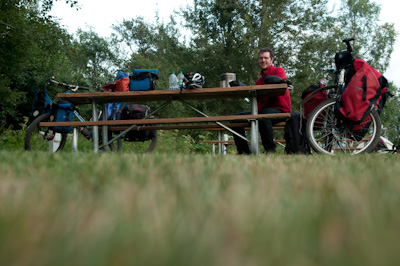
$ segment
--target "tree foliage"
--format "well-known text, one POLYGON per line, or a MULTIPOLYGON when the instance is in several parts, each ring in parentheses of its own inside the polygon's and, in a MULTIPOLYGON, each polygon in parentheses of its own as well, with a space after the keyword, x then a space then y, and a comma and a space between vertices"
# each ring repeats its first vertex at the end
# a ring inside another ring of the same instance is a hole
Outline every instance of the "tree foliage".
POLYGON ((11 124, 16 125, 23 121, 22 115, 26 114, 29 108, 25 101, 29 99, 33 90, 39 87, 43 84, 43 77, 51 75, 49 71, 60 71, 67 62, 63 53, 64 45, 70 38, 69 34, 63 29, 53 20, 40 10, 40 5, 37 1, 11 0, 1 1, 0 8, 0 32, 1 36, 0 51, 0 91, 14 96, 12 97, 2 97, 0 105, 0 127, 11 124))
MULTIPOLYGON (((13 126, 17 129, 24 120, 23 116, 28 116, 32 105, 35 90, 43 87, 49 77, 54 76, 58 79, 65 82, 79 82, 83 85, 94 87, 110 79, 110 75, 106 78, 108 66, 103 65, 108 62, 112 66, 113 57, 106 41, 90 31, 86 33, 82 31, 78 32, 79 39, 75 40, 67 31, 60 26, 56 18, 49 16, 48 11, 52 8, 53 1, 4 0, 0 4, 0 128, 13 126)), ((72 6, 76 5, 77 1, 66 0, 72 6)))
POLYGON ((378 25, 380 13, 380 9, 379 5, 372 1, 368 0, 342 0, 341 15, 338 20, 341 22, 341 28, 344 35, 355 37, 355 42, 354 46, 357 56, 365 60, 379 71, 384 72, 387 68, 389 64, 390 58, 397 35, 394 29, 394 23, 386 23, 382 25, 378 25))
POLYGON ((116 59, 116 55, 112 49, 110 42, 99 35, 91 29, 84 31, 80 29, 77 32, 77 39, 73 40, 71 44, 71 48, 68 52, 68 56, 73 66, 73 68, 70 74, 75 74, 74 81, 94 89, 101 88, 106 83, 112 80, 116 70, 114 63, 116 59))

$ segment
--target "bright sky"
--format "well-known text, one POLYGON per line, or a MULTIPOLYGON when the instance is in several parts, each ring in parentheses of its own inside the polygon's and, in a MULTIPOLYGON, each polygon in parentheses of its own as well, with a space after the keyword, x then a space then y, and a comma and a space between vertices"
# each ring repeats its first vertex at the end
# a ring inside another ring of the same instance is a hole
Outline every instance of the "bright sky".
MULTIPOLYGON (((167 22, 170 15, 173 15, 173 11, 185 6, 192 1, 184 0, 147 0, 143 1, 135 0, 131 1, 123 0, 103 1, 93 0, 78 0, 82 8, 77 11, 64 3, 64 1, 58 1, 54 2, 54 6, 51 14, 61 19, 61 23, 68 29, 70 33, 75 33, 78 28, 87 30, 89 26, 93 27, 95 32, 104 37, 109 37, 112 32, 111 25, 120 23, 124 19, 131 19, 141 15, 147 21, 154 22, 157 12, 162 21, 167 22)), ((399 14, 400 0, 373 0, 377 3, 381 5, 381 23, 390 22, 395 23, 396 31, 400 33, 400 23, 399 14)), ((394 82, 397 87, 400 87, 400 36, 399 34, 392 56, 389 68, 384 74, 387 79, 394 82)))

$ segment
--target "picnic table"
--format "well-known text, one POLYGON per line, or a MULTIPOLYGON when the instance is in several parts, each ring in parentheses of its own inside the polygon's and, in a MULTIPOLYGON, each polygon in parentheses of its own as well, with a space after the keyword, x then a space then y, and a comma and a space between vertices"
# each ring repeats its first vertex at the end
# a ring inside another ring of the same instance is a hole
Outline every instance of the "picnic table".
MULTIPOLYGON (((103 145, 109 142, 106 130, 108 126, 130 126, 126 130, 131 130, 135 127, 142 125, 151 126, 156 125, 160 128, 160 125, 165 125, 160 129, 178 129, 191 128, 188 126, 176 125, 179 124, 196 124, 191 126, 193 128, 210 128, 210 122, 233 133, 238 134, 231 128, 235 126, 235 122, 241 122, 246 121, 250 123, 250 136, 251 152, 259 155, 258 125, 258 119, 288 119, 291 115, 286 113, 272 114, 258 114, 257 101, 257 96, 271 96, 284 95, 287 88, 287 84, 271 84, 264 85, 229 87, 177 90, 163 90, 141 91, 117 92, 100 92, 78 93, 58 93, 57 97, 75 104, 91 104, 92 107, 93 121, 49 122, 42 122, 41 125, 49 127, 60 126, 71 126, 74 128, 85 126, 91 126, 93 130, 93 152, 99 152, 99 125, 102 129, 103 145), (180 117, 137 120, 106 120, 105 115, 102 121, 97 121, 98 111, 98 105, 103 106, 107 103, 118 102, 146 103, 153 102, 164 102, 161 106, 152 112, 151 115, 155 114, 173 101, 177 101, 200 114, 202 116, 196 117, 180 117), (248 98, 251 102, 251 114, 242 116, 210 116, 195 108, 189 101, 198 100, 207 100, 218 99, 223 100, 228 98, 248 98), (229 122, 230 127, 222 122, 229 122), (207 123, 202 125, 197 123, 207 123)), ((74 130, 74 134, 77 134, 77 130, 74 130)))

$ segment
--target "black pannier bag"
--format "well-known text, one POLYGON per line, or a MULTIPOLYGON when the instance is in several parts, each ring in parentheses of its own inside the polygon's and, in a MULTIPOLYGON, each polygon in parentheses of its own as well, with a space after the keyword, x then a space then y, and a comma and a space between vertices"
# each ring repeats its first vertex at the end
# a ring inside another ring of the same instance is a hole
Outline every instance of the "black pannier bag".
POLYGON ((290 118, 286 122, 284 130, 284 136, 286 143, 285 152, 288 154, 311 154, 311 150, 306 137, 305 128, 305 120, 300 113, 296 112, 292 112, 290 118))
MULTIPOLYGON (((146 105, 130 104, 121 107, 120 115, 119 119, 117 114, 117 119, 126 120, 142 119, 148 116, 152 112, 149 106, 146 105)), ((140 126, 138 126, 128 132, 125 136, 125 141, 136 142, 150 140, 155 136, 155 130, 140 130, 140 126)))
POLYGON ((31 113, 29 118, 29 122, 31 122, 35 119, 40 115, 46 113, 50 113, 51 107, 52 102, 46 91, 44 90, 37 89, 35 92, 35 100, 33 104, 31 113))

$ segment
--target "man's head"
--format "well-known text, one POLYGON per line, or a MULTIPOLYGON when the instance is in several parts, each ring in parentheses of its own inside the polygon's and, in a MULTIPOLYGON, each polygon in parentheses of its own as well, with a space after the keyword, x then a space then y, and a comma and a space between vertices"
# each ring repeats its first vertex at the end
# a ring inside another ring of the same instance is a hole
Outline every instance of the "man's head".
POLYGON ((265 70, 269 68, 272 64, 274 60, 274 56, 273 51, 269 48, 262 48, 259 50, 258 57, 258 63, 262 70, 265 70))

